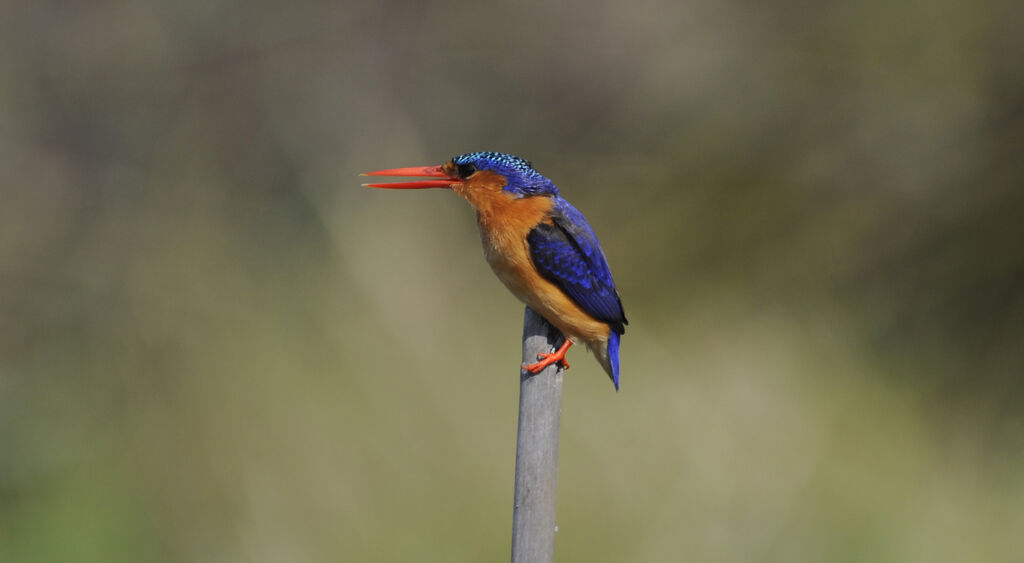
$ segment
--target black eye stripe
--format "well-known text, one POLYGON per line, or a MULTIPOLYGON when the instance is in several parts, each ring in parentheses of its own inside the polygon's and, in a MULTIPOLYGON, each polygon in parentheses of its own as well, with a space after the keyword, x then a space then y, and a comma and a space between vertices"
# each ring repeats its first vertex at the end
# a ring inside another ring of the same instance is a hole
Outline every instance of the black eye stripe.
POLYGON ((476 167, 471 163, 465 164, 458 164, 458 176, 464 179, 471 175, 477 171, 476 167))

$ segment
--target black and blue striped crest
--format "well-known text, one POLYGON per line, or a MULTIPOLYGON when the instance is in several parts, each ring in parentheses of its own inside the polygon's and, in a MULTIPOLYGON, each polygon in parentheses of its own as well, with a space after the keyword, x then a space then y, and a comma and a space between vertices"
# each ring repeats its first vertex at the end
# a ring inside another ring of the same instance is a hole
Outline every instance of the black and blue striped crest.
POLYGON ((530 162, 520 157, 504 153, 490 152, 473 152, 454 157, 453 162, 457 165, 463 165, 472 164, 478 170, 488 170, 504 176, 508 180, 504 190, 520 196, 541 195, 558 195, 558 190, 552 182, 535 170, 530 162))

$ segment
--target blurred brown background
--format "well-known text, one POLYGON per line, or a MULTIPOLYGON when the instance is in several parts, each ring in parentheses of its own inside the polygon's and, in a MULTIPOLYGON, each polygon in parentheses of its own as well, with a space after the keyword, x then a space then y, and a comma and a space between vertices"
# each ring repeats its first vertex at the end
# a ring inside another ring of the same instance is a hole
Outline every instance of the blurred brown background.
POLYGON ((587 215, 601 237, 632 323, 623 341, 623 389, 617 395, 596 362, 578 350, 567 380, 563 415, 557 557, 564 561, 1011 561, 1024 554, 1024 220, 1024 64, 1024 3, 945 0, 898 2, 535 2, 502 7, 456 2, 5 2, 0 16, 0 561, 503 561, 509 551, 521 309, 483 262, 471 211, 451 193, 367 191, 356 173, 386 167, 435 164, 466 151, 496 150, 528 157, 587 215))

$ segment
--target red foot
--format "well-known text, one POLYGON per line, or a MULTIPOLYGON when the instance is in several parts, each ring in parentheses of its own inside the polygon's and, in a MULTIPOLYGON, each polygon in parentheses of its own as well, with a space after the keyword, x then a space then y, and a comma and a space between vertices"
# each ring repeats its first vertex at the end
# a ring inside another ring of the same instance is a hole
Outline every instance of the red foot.
POLYGON ((557 363, 564 371, 570 367, 564 356, 573 343, 572 339, 566 339, 562 346, 553 353, 541 353, 537 355, 540 361, 528 365, 523 363, 522 368, 531 373, 536 374, 552 364, 557 363))

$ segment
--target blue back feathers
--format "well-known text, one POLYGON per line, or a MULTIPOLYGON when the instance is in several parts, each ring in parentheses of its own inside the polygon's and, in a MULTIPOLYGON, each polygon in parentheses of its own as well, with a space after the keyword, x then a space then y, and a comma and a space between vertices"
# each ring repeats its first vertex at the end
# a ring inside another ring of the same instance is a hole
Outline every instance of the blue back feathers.
POLYGON ((527 236, 532 260, 542 275, 556 285, 591 316, 610 325, 614 333, 622 334, 627 321, 608 265, 595 234, 582 214, 563 198, 556 197, 550 215, 551 223, 540 222, 527 236))
POLYGON ((457 165, 464 165, 471 164, 478 170, 488 170, 504 176, 508 182, 504 190, 520 197, 535 195, 558 195, 558 190, 552 182, 534 169, 529 161, 516 156, 503 153, 489 152, 473 152, 454 157, 453 162, 457 165))

